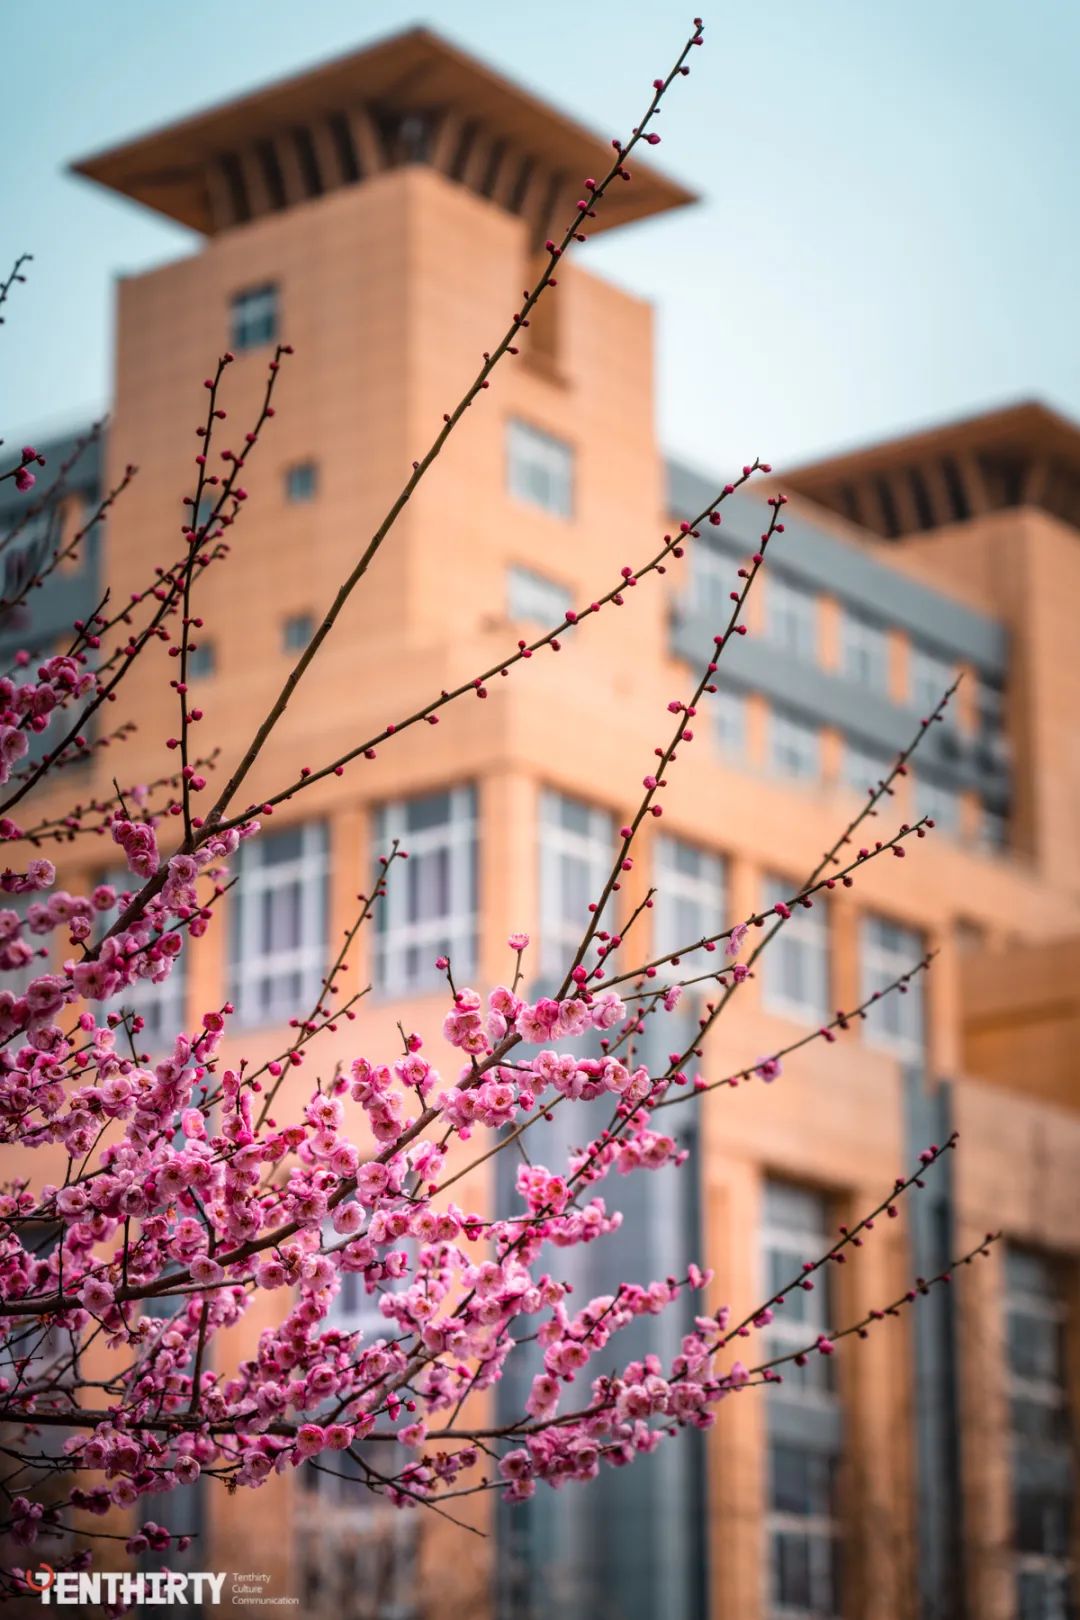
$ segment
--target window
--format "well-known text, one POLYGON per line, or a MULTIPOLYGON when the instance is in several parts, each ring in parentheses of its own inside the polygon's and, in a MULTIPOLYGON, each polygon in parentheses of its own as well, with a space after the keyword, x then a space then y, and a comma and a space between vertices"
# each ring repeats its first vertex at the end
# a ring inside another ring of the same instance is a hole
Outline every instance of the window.
POLYGON ((957 791, 917 773, 914 786, 915 819, 930 817, 934 822, 936 827, 949 834, 957 834, 960 824, 960 797, 957 791))
POLYGON ((285 476, 285 492, 287 501, 291 503, 304 503, 313 501, 317 492, 317 467, 313 461, 304 461, 287 468, 285 476))
MULTIPOLYGON (((925 941, 919 933, 877 915, 868 915, 862 919, 860 930, 860 1000, 865 1000, 874 992, 893 982, 920 962, 925 954, 925 941)), ((903 989, 893 991, 868 1009, 864 1026, 867 1041, 905 1058, 920 1059, 925 1051, 923 975, 919 974, 903 989)))
POLYGON ((509 492, 515 499, 539 507, 560 518, 571 518, 573 510, 574 450, 570 445, 520 420, 511 420, 507 427, 507 463, 509 492))
POLYGON ((730 687, 719 687, 711 699, 714 711, 717 743, 721 754, 732 760, 745 758, 747 750, 747 703, 745 694, 730 687))
POLYGON ((770 575, 766 579, 765 629, 768 639, 800 660, 813 663, 817 657, 816 612, 816 596, 781 576, 770 575))
MULTIPOLYGON (((184 1028, 186 1017, 187 955, 192 943, 185 932, 183 948, 173 962, 167 977, 157 983, 151 978, 138 977, 103 1004, 105 1011, 138 1016, 143 1020, 143 1029, 129 1041, 128 1036, 118 1031, 118 1050, 127 1052, 131 1043, 139 1053, 160 1053, 172 1047, 176 1037, 184 1028)), ((119 898, 117 909, 98 917, 99 932, 102 937, 126 906, 123 896, 133 897, 142 883, 125 868, 114 868, 105 874, 103 882, 116 889, 119 898)), ((148 935, 148 944, 158 936, 152 930, 148 935)))
MULTIPOLYGON (((151 978, 139 977, 103 1004, 104 1011, 135 1015, 143 1019, 143 1029, 131 1040, 138 1052, 159 1053, 172 1046, 176 1036, 183 1030, 186 1016, 187 953, 192 947, 186 934, 183 949, 173 962, 167 977, 157 982, 151 978)), ((113 911, 96 916, 96 936, 102 938, 142 884, 125 867, 109 869, 101 880, 117 891, 118 901, 113 911)), ((117 1045, 123 1052, 129 1048, 128 1036, 120 1034, 117 1045)), ((149 946, 158 937, 155 930, 146 930, 146 941, 149 946)))
POLYGON ((615 852, 613 820, 608 813, 548 789, 541 794, 540 817, 540 868, 541 972, 561 977, 568 969, 590 920, 589 904, 597 902, 611 872, 615 852))
POLYGON ((841 776, 845 785, 865 799, 871 789, 876 789, 890 772, 895 761, 849 738, 844 738, 841 762, 841 776))
POLYGON ((187 655, 187 676, 189 681, 208 678, 216 673, 216 648, 213 640, 203 640, 192 645, 187 655))
MULTIPOLYGON (((812 907, 794 906, 791 918, 785 921, 777 936, 764 952, 763 1001, 768 1010, 816 1024, 822 1023, 828 1015, 829 975, 829 941, 827 908, 820 898, 816 898, 812 907)), ((776 876, 766 879, 764 902, 766 910, 791 896, 795 886, 776 876)))
MULTIPOLYGON (((196 509, 195 526, 197 530, 204 531, 208 529, 221 497, 220 492, 216 491, 205 491, 199 499, 196 509)), ((222 532, 219 526, 212 530, 215 538, 222 532)), ((203 538, 208 538, 204 533, 203 538)))
MULTIPOLYGON (((842 1438, 841 1416, 832 1359, 811 1354, 805 1367, 784 1366, 784 1384, 771 1386, 767 1410, 769 1470, 766 1528, 769 1550, 769 1613, 773 1620, 817 1620, 840 1614, 840 1521, 837 1486, 842 1438)), ((784 1289, 785 1298, 767 1329, 767 1356, 793 1354, 810 1346, 831 1327, 832 1302, 828 1267, 817 1273, 812 1292, 786 1286, 800 1275, 804 1262, 817 1258, 831 1243, 828 1201, 815 1191, 774 1179, 765 1182, 762 1245, 765 1293, 769 1296, 784 1289)))
POLYGON ((275 342, 278 334, 278 288, 271 283, 237 293, 232 299, 230 315, 230 348, 237 353, 275 342))
POLYGON ((815 723, 775 709, 769 713, 768 728, 768 760, 770 770, 777 775, 800 780, 817 780, 820 775, 820 752, 819 733, 815 723))
POLYGON ((888 693, 888 640, 885 627, 864 618, 845 608, 841 620, 841 665, 844 674, 865 689, 884 694, 888 693))
POLYGON ((1062 1275, 1050 1257, 1011 1245, 1005 1255, 1007 1370, 1012 1438, 1013 1540, 1018 1620, 1064 1620, 1075 1612, 1075 1566, 1070 1555, 1075 1497, 1075 1469, 1072 1456, 1067 1390, 1066 1307, 1062 1275))
POLYGON ((986 680, 980 680, 976 693, 978 730, 981 739, 993 744, 1003 737, 1005 730, 1005 693, 1003 688, 986 680))
POLYGON ((979 844, 985 849, 995 852, 1007 850, 1009 843, 1009 819, 1006 812, 981 802, 980 811, 979 844))
POLYGON ((303 651, 308 645, 314 632, 314 621, 311 613, 300 613, 287 616, 283 625, 283 647, 285 651, 303 651))
POLYGON ((231 943, 231 996, 241 1022, 250 1025, 276 1023, 308 1012, 319 998, 326 965, 328 862, 327 829, 325 823, 310 823, 242 841, 234 864, 238 881, 233 893, 231 943))
POLYGON ((387 894, 375 910, 375 982, 382 991, 396 993, 439 986, 444 976, 434 965, 436 958, 448 955, 458 977, 472 972, 476 960, 477 924, 477 825, 475 788, 470 785, 391 803, 380 808, 376 821, 376 855, 388 856, 395 838, 409 858, 391 868, 386 884, 387 894))
POLYGON ((567 612, 572 606, 570 592, 555 581, 527 567, 512 564, 507 573, 507 612, 511 620, 532 620, 548 629, 565 623, 567 612))
POLYGON ((711 622, 726 621, 731 612, 730 591, 738 582, 734 575, 734 564, 703 537, 694 542, 690 550, 689 609, 693 615, 705 617, 711 622))
POLYGON ((47 970, 47 953, 35 939, 26 918, 32 897, 28 895, 11 895, 3 894, 0 909, 0 991, 7 991, 17 997, 23 995, 32 980, 47 970))
POLYGON ((656 844, 653 955, 663 955, 718 932, 723 926, 725 900, 723 862, 717 855, 678 839, 662 836, 656 844))
MULTIPOLYGON (((913 644, 910 653, 910 689, 911 703, 924 718, 933 713, 957 675, 954 664, 923 647, 913 644)), ((944 724, 956 724, 955 699, 951 699, 942 716, 944 724)))

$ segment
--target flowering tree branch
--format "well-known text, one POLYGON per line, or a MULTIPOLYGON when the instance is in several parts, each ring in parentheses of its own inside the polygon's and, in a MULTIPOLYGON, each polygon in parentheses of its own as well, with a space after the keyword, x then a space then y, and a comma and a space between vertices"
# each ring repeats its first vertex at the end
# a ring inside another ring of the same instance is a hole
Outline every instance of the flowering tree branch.
MULTIPOLYGON (((709 1427, 719 1402, 750 1381, 775 1378, 778 1363, 720 1365, 733 1339, 783 1304, 777 1296, 729 1331, 725 1313, 700 1318, 667 1368, 620 1360, 618 1333, 701 1292, 711 1279, 688 1255, 678 1277, 631 1285, 574 1307, 559 1256, 615 1232, 621 1219, 599 1192, 608 1177, 681 1167, 688 1153, 658 1125, 662 1109, 753 1077, 771 1081, 787 1055, 850 1026, 882 995, 901 994, 929 956, 857 1007, 722 1080, 684 1070, 776 929, 881 856, 899 857, 933 825, 926 819, 843 854, 906 765, 909 748, 791 899, 660 955, 636 950, 653 891, 618 926, 617 898, 641 828, 663 812, 662 797, 731 638, 747 633, 742 614, 780 522, 784 499, 775 495, 759 548, 739 571, 727 622, 660 746, 555 995, 528 999, 528 938, 511 935, 512 972, 485 996, 456 980, 453 961, 440 957, 448 1001, 442 1033, 458 1072, 443 1079, 417 1033, 401 1027, 401 1054, 327 1058, 325 1035, 353 1025, 364 995, 345 979, 360 932, 376 921, 409 853, 392 844, 309 1005, 296 1008, 274 1057, 248 1062, 229 1001, 211 1008, 155 1062, 137 1049, 146 1026, 129 993, 166 984, 189 942, 213 926, 240 846, 276 807, 417 726, 575 632, 686 554, 735 490, 769 467, 755 460, 638 567, 627 563, 606 593, 458 687, 237 813, 240 792, 301 681, 418 485, 556 281, 558 261, 580 240, 638 143, 655 143, 654 115, 703 36, 698 18, 687 43, 603 177, 592 179, 532 289, 401 488, 207 813, 197 812, 218 748, 196 749, 190 678, 205 570, 229 560, 232 529, 249 495, 241 479, 272 418, 285 347, 276 349, 259 409, 239 448, 218 448, 229 353, 210 375, 181 554, 119 605, 104 596, 60 656, 19 659, 0 683, 0 834, 12 853, 93 833, 108 839, 133 880, 77 895, 57 887, 54 863, 38 856, 0 873, 0 973, 0 1141, 23 1156, 0 1194, 0 1448, 11 1471, 0 1493, 0 1528, 21 1548, 101 1516, 134 1552, 171 1545, 170 1530, 148 1519, 136 1534, 112 1516, 204 1477, 236 1490, 306 1463, 330 1474, 341 1452, 366 1488, 402 1507, 430 1507, 498 1488, 513 1501, 647 1453, 682 1426, 709 1427), (129 737, 126 723, 91 743, 85 733, 158 641, 172 657, 178 767, 142 788, 118 783, 63 811, 51 796, 63 764, 129 737), (553 1168, 521 1158, 509 1209, 465 1210, 448 1196, 464 1177, 556 1113, 607 1098, 610 1120, 553 1168), (720 987, 690 1046, 658 1075, 637 1059, 637 1036, 706 981, 720 987), (522 1411, 500 1428, 480 1424, 475 1397, 496 1387, 516 1357, 542 1360, 522 1411), (281 1310, 248 1359, 230 1364, 218 1352, 257 1294, 277 1292, 281 1310), (361 1331, 337 1309, 349 1276, 377 1303, 381 1328, 361 1331), (680 976, 682 956, 725 946, 728 966, 680 976), (46 791, 49 800, 19 827, 9 812, 46 791), (736 961, 751 927, 765 932, 746 962, 736 961), (29 1154, 43 1148, 43 1172, 24 1174, 29 1154), (59 960, 41 972, 51 938, 59 960)), ((952 1137, 798 1278, 839 1262, 954 1143, 952 1137)), ((21 607, 129 486, 131 467, 72 541, 43 553, 12 603, 21 607)), ((30 445, 2 476, 28 495, 42 459, 30 445)), ((23 1579, 15 1564, 2 1578, 13 1592, 23 1579)))

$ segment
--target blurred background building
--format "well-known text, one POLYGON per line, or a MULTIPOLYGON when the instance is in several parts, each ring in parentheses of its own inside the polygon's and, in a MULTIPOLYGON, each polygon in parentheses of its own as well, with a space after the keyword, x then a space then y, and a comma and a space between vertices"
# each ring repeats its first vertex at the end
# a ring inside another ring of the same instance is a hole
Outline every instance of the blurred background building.
MULTIPOLYGON (((874 828, 932 815, 935 834, 790 922, 707 1043, 702 1072, 719 1079, 857 1004, 934 950, 934 966, 833 1045, 813 1044, 787 1062, 780 1082, 716 1092, 678 1121, 690 1165, 607 1189, 627 1218, 618 1239, 567 1257, 578 1295, 674 1271, 690 1254, 716 1269, 711 1302, 743 1311, 771 1292, 955 1128, 961 1149, 824 1287, 790 1298, 766 1336, 785 1348, 888 1303, 995 1229, 1005 1235, 990 1257, 868 1340, 720 1408, 716 1425, 588 1488, 545 1493, 512 1515, 485 1497, 464 1505, 485 1540, 308 1472, 275 1479, 257 1493, 196 1492, 181 1508, 200 1533, 195 1568, 265 1571, 312 1616, 525 1620, 824 1620, 1064 1620, 1075 1612, 1080 970, 1080 657, 1080 429, 1032 403, 777 475, 793 497, 750 612, 751 635, 731 651, 618 900, 627 913, 655 883, 651 950, 662 952, 793 893, 958 674, 962 684, 874 828)), ((119 603, 180 554, 204 374, 231 347, 227 432, 239 436, 257 410, 274 341, 296 346, 227 562, 206 574, 193 678, 224 770, 248 740, 340 582, 534 276, 542 243, 609 159, 603 142, 428 32, 415 31, 82 162, 78 172, 205 234, 199 253, 119 283, 113 418, 75 460, 56 521, 72 525, 131 461, 140 469, 97 543, 1 632, 4 649, 53 647, 106 590, 119 603)), ((676 696, 686 696, 768 514, 761 497, 740 494, 675 567, 492 687, 284 806, 244 854, 218 923, 145 1009, 149 1049, 228 996, 237 1007, 231 1049, 260 1062, 281 1048, 286 1021, 317 1001, 321 974, 395 836, 412 856, 348 974, 371 989, 356 1024, 326 1037, 318 1061, 398 1050, 396 1026, 437 1031, 445 1002, 434 957, 451 954, 457 978, 486 988, 509 972, 508 933, 528 929, 535 986, 558 975, 583 927, 676 696)), ((289 710, 251 783, 252 802, 477 673, 654 554, 660 535, 708 505, 733 468, 692 469, 663 458, 655 434, 651 308, 569 261, 521 341, 417 492, 289 710)), ((163 648, 119 706, 137 735, 57 780, 57 804, 167 773, 175 703, 163 648)), ((639 165, 594 222, 607 230, 694 200, 660 172, 639 165)), ((115 867, 106 847, 75 843, 61 863, 64 884, 88 887, 115 867)), ((246 1352, 282 1301, 268 1293, 218 1351, 223 1366, 246 1352)), ((455 1189, 462 1205, 491 1211, 506 1195, 496 1160, 455 1189)), ((6 548, 7 585, 29 570, 45 517, 6 548)), ((343 1320, 375 1326, 370 1300, 341 1297, 343 1320)), ((670 1354, 684 1324, 657 1323, 648 1347, 670 1354)), ((75 446, 43 446, 55 468, 75 446)))

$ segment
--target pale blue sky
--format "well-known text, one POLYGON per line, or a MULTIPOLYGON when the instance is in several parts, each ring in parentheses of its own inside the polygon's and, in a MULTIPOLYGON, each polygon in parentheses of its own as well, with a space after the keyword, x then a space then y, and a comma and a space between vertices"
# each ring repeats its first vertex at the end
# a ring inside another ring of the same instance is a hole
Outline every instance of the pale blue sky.
MULTIPOLYGON (((732 0, 704 6, 708 41, 662 115, 661 163, 704 195, 703 205, 603 237, 584 252, 590 265, 655 302, 658 314, 659 424, 665 446, 707 467, 760 454, 779 464, 1033 394, 1080 417, 1077 244, 1080 107, 1080 3, 1076 0, 732 0)), ((7 308, 0 433, 18 438, 76 422, 108 402, 113 279, 191 250, 191 235, 62 171, 68 160, 408 24, 424 21, 610 136, 633 124, 653 79, 674 57, 693 11, 663 0, 550 0, 534 5, 485 0, 144 0, 41 0, 10 40, 4 96, 8 154, 0 184, 5 260, 24 247, 35 253, 31 282, 7 308)))

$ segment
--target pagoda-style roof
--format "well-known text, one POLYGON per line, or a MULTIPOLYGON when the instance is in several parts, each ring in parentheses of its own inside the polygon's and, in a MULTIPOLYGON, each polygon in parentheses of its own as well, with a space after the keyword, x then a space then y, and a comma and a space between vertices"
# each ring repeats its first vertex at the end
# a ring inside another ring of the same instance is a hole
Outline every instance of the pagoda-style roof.
MULTIPOLYGON (((612 156, 610 143, 425 28, 415 28, 76 162, 73 170, 208 236, 404 163, 425 163, 528 220, 535 234, 542 236, 578 197, 584 176, 605 173, 612 156)), ((697 200, 692 192, 647 165, 632 162, 633 181, 610 189, 589 230, 607 229, 697 200)))
POLYGON ((1080 529, 1080 425, 1041 402, 1025 401, 809 463, 784 474, 784 485, 889 540, 962 521, 1004 508, 1036 505, 1080 529))

